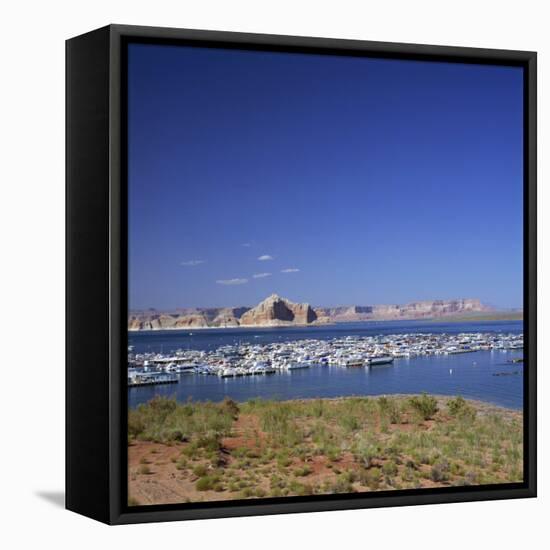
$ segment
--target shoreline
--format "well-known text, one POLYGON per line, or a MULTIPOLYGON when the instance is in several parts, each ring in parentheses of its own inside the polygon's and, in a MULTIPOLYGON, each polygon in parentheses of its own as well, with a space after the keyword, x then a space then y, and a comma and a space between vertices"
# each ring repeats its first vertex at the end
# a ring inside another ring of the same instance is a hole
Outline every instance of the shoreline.
MULTIPOLYGON (((384 393, 373 395, 358 394, 334 397, 318 397, 287 399, 267 399, 259 397, 252 398, 242 401, 235 400, 227 396, 223 399, 229 398, 239 405, 245 405, 251 402, 286 404, 310 404, 315 401, 340 402, 348 400, 376 400, 384 397, 402 400, 417 396, 426 395, 433 397, 441 404, 446 405, 448 401, 461 397, 468 403, 484 411, 488 414, 492 412, 499 412, 513 414, 523 414, 523 408, 506 407, 489 401, 471 398, 458 394, 449 395, 432 393, 384 393)), ((174 396, 174 399, 178 405, 189 402, 200 405, 210 404, 219 405, 224 401, 198 400, 193 400, 178 401, 174 396)), ((135 410, 141 405, 147 405, 150 400, 133 408, 129 407, 129 410, 135 410)))
POLYGON ((500 316, 445 317, 417 318, 399 319, 372 319, 352 321, 347 321, 320 323, 278 325, 242 325, 219 327, 208 326, 192 327, 170 327, 147 329, 127 329, 129 333, 177 332, 181 333, 206 330, 273 329, 298 328, 319 328, 341 326, 352 324, 389 323, 393 323, 406 322, 436 324, 448 322, 453 323, 486 322, 506 322, 519 321, 523 322, 523 315, 517 317, 513 315, 500 316))
POLYGON ((248 329, 268 329, 291 328, 297 327, 298 328, 310 327, 314 328, 318 328, 326 326, 332 326, 343 323, 311 323, 311 324, 265 325, 242 325, 219 327, 221 326, 211 326, 189 327, 182 328, 180 327, 168 327, 148 329, 132 329, 128 328, 128 333, 160 332, 166 331, 175 332, 191 332, 197 330, 215 330, 248 329))

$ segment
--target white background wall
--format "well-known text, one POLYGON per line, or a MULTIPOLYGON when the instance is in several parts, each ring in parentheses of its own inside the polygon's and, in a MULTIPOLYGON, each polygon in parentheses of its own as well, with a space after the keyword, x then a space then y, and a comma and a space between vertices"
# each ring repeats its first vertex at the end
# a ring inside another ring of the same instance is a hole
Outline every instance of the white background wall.
MULTIPOLYGON (((0 180, 1 297, 0 304, 0 538, 5 548, 31 547, 92 548, 128 547, 135 548, 343 548, 348 545, 367 548, 503 548, 520 548, 525 542, 538 549, 548 537, 548 439, 540 439, 539 499, 236 519, 109 528, 61 509, 64 475, 64 40, 108 23, 121 23, 480 47, 535 50, 539 52, 539 249, 540 283, 548 260, 549 226, 541 214, 550 208, 549 195, 544 188, 548 154, 549 112, 545 103, 550 62, 548 20, 543 1, 419 0, 360 1, 240 0, 217 0, 21 1, 2 4, 0 112, 1 141, 0 180)), ((540 346, 539 438, 548 418, 548 402, 540 398, 546 389, 545 362, 548 356, 542 310, 548 303, 548 287, 539 289, 540 346)))

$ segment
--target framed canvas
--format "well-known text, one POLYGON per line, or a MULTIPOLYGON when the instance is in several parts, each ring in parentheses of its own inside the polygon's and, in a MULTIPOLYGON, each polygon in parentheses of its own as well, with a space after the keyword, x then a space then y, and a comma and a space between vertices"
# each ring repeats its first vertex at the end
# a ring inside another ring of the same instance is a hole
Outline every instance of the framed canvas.
POLYGON ((67 41, 67 223, 66 508, 111 524, 529 497, 536 496, 536 53, 527 52, 111 25, 67 41))

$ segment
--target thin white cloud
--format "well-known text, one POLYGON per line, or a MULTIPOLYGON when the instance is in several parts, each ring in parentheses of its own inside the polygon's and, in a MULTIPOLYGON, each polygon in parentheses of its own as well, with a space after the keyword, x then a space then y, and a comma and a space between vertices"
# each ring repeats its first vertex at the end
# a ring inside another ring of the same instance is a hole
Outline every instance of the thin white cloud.
POLYGON ((242 246, 245 247, 251 247, 251 243, 243 243, 242 246))
POLYGON ((257 258, 259 259, 257 260, 262 261, 267 261, 275 259, 270 255, 263 255, 257 258))
POLYGON ((281 269, 281 273, 293 273, 298 272, 301 270, 297 268, 287 268, 282 270, 281 269))
POLYGON ((234 279, 218 280, 215 282, 218 284, 230 286, 246 284, 249 280, 245 278, 232 278, 234 279))
POLYGON ((268 277, 272 275, 273 274, 269 273, 265 272, 267 273, 261 273, 253 274, 252 277, 255 278, 255 279, 268 277))
POLYGON ((180 265, 185 266, 196 266, 205 263, 205 261, 203 260, 196 259, 196 260, 181 261, 180 265))

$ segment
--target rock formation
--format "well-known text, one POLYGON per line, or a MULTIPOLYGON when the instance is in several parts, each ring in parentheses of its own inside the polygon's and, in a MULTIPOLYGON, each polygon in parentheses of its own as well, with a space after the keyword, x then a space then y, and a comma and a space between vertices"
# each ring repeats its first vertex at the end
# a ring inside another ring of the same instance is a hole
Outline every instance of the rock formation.
POLYGON ((327 317, 333 322, 345 322, 375 320, 405 320, 442 317, 462 313, 470 313, 488 311, 492 310, 476 299, 458 299, 456 300, 434 300, 414 302, 402 305, 395 304, 391 305, 351 306, 340 306, 332 308, 317 308, 317 313, 323 317, 327 317))
POLYGON ((314 323, 317 319, 317 315, 310 305, 305 303, 297 304, 280 297, 276 294, 272 294, 262 302, 242 315, 240 322, 240 326, 271 326, 304 325, 314 323))
POLYGON ((273 294, 253 308, 244 307, 230 308, 196 308, 180 309, 173 312, 159 312, 152 310, 131 313, 128 320, 129 331, 142 330, 162 330, 200 328, 217 328, 247 326, 285 326, 377 320, 407 320, 437 318, 460 314, 474 314, 493 310, 476 299, 436 300, 412 302, 404 305, 388 305, 320 307, 312 308, 308 303, 294 303, 277 295, 273 294))

